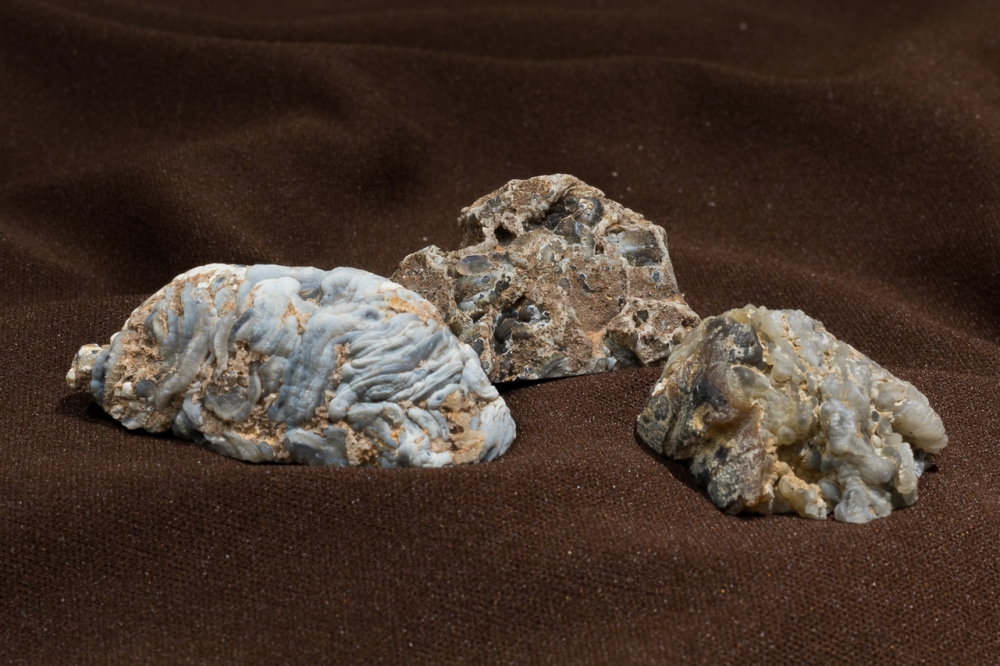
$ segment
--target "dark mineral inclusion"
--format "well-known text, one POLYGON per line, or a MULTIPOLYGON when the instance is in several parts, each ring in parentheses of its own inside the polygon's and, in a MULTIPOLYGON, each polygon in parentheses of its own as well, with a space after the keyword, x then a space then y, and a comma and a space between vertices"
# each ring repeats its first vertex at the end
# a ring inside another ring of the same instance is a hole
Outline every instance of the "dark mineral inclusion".
POLYGON ((603 193, 572 176, 559 174, 512 181, 463 210, 458 220, 465 234, 461 250, 446 252, 432 245, 404 258, 391 280, 421 294, 437 306, 454 334, 478 351, 484 370, 493 382, 589 374, 661 361, 668 356, 673 344, 700 321, 680 294, 666 247, 665 231, 638 214, 605 197, 603 193))
POLYGON ((861 523, 886 516, 895 508, 912 505, 917 499, 917 481, 933 455, 945 447, 948 440, 941 420, 922 393, 907 381, 897 378, 849 345, 836 339, 817 321, 799 311, 748 306, 706 319, 674 349, 637 422, 637 433, 655 452, 686 463, 719 508, 768 514, 792 512, 819 520, 832 513, 838 521, 861 523))

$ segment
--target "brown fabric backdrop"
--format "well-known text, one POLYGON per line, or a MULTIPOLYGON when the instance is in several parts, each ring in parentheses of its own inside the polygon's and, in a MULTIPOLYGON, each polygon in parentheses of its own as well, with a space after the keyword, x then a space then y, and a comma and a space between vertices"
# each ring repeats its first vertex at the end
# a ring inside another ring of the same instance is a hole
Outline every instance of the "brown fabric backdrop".
POLYGON ((1000 334, 1000 10, 995 3, 834 1, 488 2, 377 0, 269 2, 0 0, 0 658, 25 663, 249 662, 414 663, 1000 663, 1000 499, 997 494, 1000 334), (915 506, 863 527, 788 517, 736 518, 717 511, 683 467, 654 457, 638 443, 632 426, 658 367, 505 389, 520 435, 507 455, 492 464, 443 470, 323 469, 242 464, 168 437, 129 432, 65 387, 63 377, 78 345, 106 340, 145 297, 188 267, 211 262, 355 266, 387 276, 404 255, 428 244, 458 247, 458 210, 511 178, 570 172, 665 227, 681 290, 703 316, 749 303, 801 309, 927 394, 952 437, 915 506))

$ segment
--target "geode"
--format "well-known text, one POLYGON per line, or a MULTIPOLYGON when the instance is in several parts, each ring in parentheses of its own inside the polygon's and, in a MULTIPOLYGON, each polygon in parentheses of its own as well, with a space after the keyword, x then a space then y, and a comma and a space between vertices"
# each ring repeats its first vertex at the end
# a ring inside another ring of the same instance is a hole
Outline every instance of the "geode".
POLYGON ((464 231, 462 249, 448 253, 432 245, 405 258, 391 279, 429 298, 439 309, 453 332, 478 352, 485 370, 493 382, 587 374, 655 362, 666 358, 674 342, 699 321, 679 291, 667 250, 665 232, 638 214, 605 197, 602 192, 569 175, 552 175, 512 181, 463 210, 459 222, 464 231))
POLYGON ((504 453, 516 434, 508 408, 481 369, 476 353, 447 330, 432 304, 411 291, 366 271, 340 267, 330 271, 269 265, 243 266, 212 264, 183 273, 137 308, 107 346, 85 345, 79 351, 67 376, 69 386, 89 391, 106 412, 129 428, 155 432, 170 430, 177 436, 194 440, 218 453, 251 462, 291 462, 315 465, 437 466, 490 460, 504 453))
POLYGON ((716 505, 731 512, 792 513, 823 520, 831 511, 837 520, 859 524, 887 515, 895 508, 912 505, 917 499, 917 480, 932 457, 948 444, 942 421, 915 386, 889 373, 849 345, 837 340, 817 321, 797 311, 748 306, 705 320, 674 349, 638 420, 637 429, 642 440, 659 454, 690 463, 690 469, 716 505))

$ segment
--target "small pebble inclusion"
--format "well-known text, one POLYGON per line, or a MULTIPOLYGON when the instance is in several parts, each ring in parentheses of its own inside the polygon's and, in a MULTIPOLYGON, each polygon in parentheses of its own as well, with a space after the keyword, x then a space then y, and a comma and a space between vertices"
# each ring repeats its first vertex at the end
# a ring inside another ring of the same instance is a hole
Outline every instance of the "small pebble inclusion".
POLYGON ((169 430, 224 455, 252 462, 291 462, 316 465, 438 466, 491 460, 505 452, 516 434, 509 410, 483 372, 476 353, 447 330, 432 304, 410 290, 365 271, 341 267, 330 271, 269 265, 243 266, 216 264, 196 268, 179 276, 136 309, 108 346, 86 345, 80 349, 66 378, 70 386, 91 393, 106 412, 129 428, 160 432, 169 430))
POLYGON ((917 499, 917 481, 931 457, 947 445, 943 424, 926 399, 913 385, 892 375, 849 345, 837 340, 817 321, 798 311, 748 306, 706 319, 674 349, 638 420, 637 431, 644 442, 661 455, 689 462, 692 471, 718 507, 734 512, 791 513, 822 520, 831 512, 837 520, 861 524, 887 515, 895 508, 912 505, 917 499))
POLYGON ((405 258, 391 279, 427 297, 436 305, 454 333, 478 352, 492 382, 581 375, 665 360, 673 343, 700 320, 679 292, 667 250, 665 231, 572 176, 558 174, 512 181, 463 210, 459 220, 464 232, 463 249, 447 253, 432 245, 405 258))

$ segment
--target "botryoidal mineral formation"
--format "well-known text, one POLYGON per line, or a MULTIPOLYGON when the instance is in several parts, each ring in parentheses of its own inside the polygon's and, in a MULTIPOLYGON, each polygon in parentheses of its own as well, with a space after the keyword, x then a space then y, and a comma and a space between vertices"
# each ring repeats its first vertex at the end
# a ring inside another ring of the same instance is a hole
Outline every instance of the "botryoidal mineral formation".
POLYGON ((89 392, 106 412, 129 428, 172 432, 221 454, 252 462, 291 462, 315 465, 438 466, 491 460, 505 452, 515 436, 515 426, 507 407, 484 373, 475 352, 449 332, 432 304, 410 290, 365 271, 341 267, 330 271, 269 265, 243 266, 212 264, 183 273, 137 308, 107 346, 86 345, 79 350, 67 377, 69 386, 89 392))
POLYGON ((637 422, 638 435, 659 454, 690 463, 690 469, 716 505, 731 512, 792 513, 823 520, 831 511, 837 520, 861 524, 887 515, 895 508, 911 505, 917 500, 917 481, 931 457, 948 444, 943 424, 926 399, 913 385, 889 373, 849 345, 837 340, 818 322, 799 311, 777 310, 748 306, 705 320, 674 349, 637 422))
POLYGON ((446 252, 433 245, 404 258, 392 279, 432 301, 460 340, 475 348, 490 379, 495 382, 581 375, 665 360, 675 342, 700 321, 680 294, 667 250, 665 232, 638 214, 605 197, 602 192, 569 175, 552 175, 512 181, 463 210, 459 220, 464 236, 461 250, 446 252))

